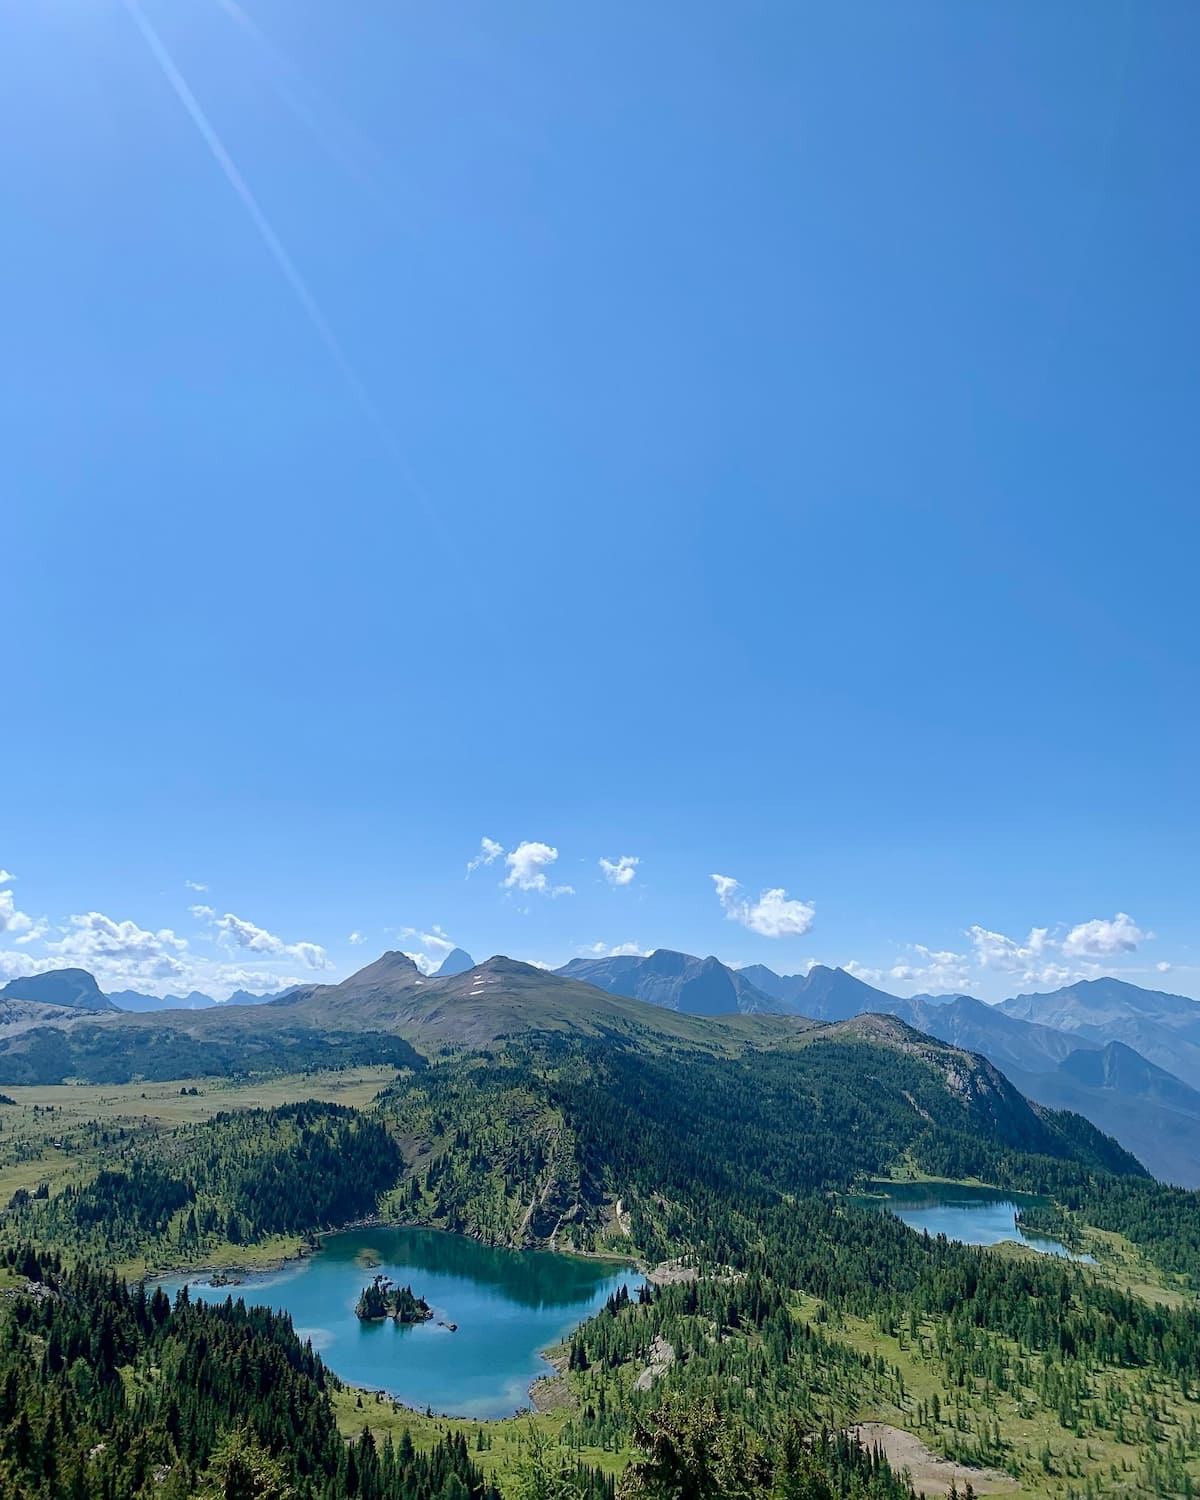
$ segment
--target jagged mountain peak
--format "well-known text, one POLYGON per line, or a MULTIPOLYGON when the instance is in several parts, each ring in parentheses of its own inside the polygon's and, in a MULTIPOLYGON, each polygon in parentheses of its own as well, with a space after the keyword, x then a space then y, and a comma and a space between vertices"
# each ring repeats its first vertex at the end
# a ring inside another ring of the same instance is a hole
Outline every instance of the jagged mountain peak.
POLYGON ((717 1016, 750 1013, 788 1012, 791 1007, 756 987, 741 971, 730 969, 713 955, 701 958, 674 950, 659 948, 646 957, 630 955, 591 959, 576 959, 556 971, 560 977, 581 980, 608 992, 644 1001, 682 1013, 703 1016, 717 1016))
POLYGON ((451 977, 468 971, 475 967, 475 962, 469 953, 459 947, 454 947, 445 957, 432 976, 436 978, 451 977))

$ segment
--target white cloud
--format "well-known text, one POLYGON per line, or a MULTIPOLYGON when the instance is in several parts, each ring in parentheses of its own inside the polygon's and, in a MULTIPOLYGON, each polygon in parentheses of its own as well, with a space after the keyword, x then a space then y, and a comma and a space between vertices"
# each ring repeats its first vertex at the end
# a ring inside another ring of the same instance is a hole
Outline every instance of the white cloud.
POLYGON ((1061 945, 1048 928, 1032 928, 1024 943, 974 924, 965 932, 971 941, 976 962, 981 968, 1019 976, 1022 983, 1048 986, 1056 988, 1088 976, 1088 969, 1069 969, 1059 961, 1061 945))
POLYGON ((633 956, 646 957, 652 950, 643 949, 639 944, 633 942, 611 945, 599 942, 585 946, 581 953, 588 956, 597 957, 633 956))
POLYGON ((400 935, 404 938, 420 943, 420 948, 413 951, 403 950, 422 972, 428 974, 437 968, 445 957, 456 945, 440 925, 434 924, 430 932, 424 932, 412 927, 400 928, 400 935))
POLYGON ((640 861, 638 857, 622 855, 615 862, 601 856, 599 864, 605 879, 611 887, 617 888, 628 886, 634 879, 640 861))
POLYGON ((322 946, 309 942, 286 943, 282 938, 247 920, 228 912, 219 917, 209 917, 219 934, 218 940, 230 951, 244 950, 265 955, 288 956, 298 959, 311 969, 328 969, 333 967, 322 946))
POLYGON ((308 967, 312 969, 329 969, 334 967, 332 963, 328 958, 324 948, 320 945, 305 941, 301 941, 287 946, 284 951, 289 955, 298 958, 308 967))
POLYGON ((227 913, 214 919, 214 924, 223 937, 225 947, 240 948, 259 953, 282 954, 286 946, 281 938, 254 924, 231 913, 227 913))
MULTIPOLYGON (((50 928, 46 918, 35 918, 16 908, 14 891, 0 889, 0 931, 23 945, 40 940, 50 928)), ((8 885, 18 877, 6 869, 0 869, 0 886, 8 885)))
POLYGON ((176 980, 185 975, 188 943, 168 928, 154 930, 142 928, 133 920, 115 920, 102 913, 93 911, 69 916, 61 939, 47 942, 45 946, 61 966, 85 967, 100 980, 176 980))
POLYGON ((932 950, 922 944, 914 944, 913 949, 921 957, 934 966, 952 966, 960 964, 965 961, 963 956, 948 950, 932 950))
POLYGON ((535 892, 552 897, 576 894, 570 885, 551 886, 544 871, 558 859, 558 849, 538 841, 524 841, 507 853, 499 842, 484 836, 481 840, 480 852, 469 861, 467 867, 468 876, 482 866, 489 866, 503 856, 508 872, 502 883, 503 889, 535 892))
POLYGON ((194 986, 203 992, 222 991, 227 993, 218 997, 222 1002, 232 990, 242 989, 255 993, 274 993, 310 982, 295 976, 283 975, 271 970, 248 968, 232 965, 221 965, 194 986))
POLYGON ((1095 977, 1102 972, 1098 965, 1070 968, 1057 962, 1049 962, 1036 969, 1027 972, 1023 977, 1026 983, 1034 983, 1054 989, 1060 988, 1083 979, 1095 977))
POLYGON ((1062 952, 1068 956, 1110 957, 1136 951, 1138 944, 1151 936, 1137 927, 1132 918, 1124 912, 1118 912, 1113 919, 1094 919, 1077 925, 1071 929, 1062 945, 1062 952))
POLYGON ((347 940, 352 945, 361 945, 365 940, 365 935, 361 932, 356 930, 350 933, 347 940))
POLYGON ((186 938, 169 928, 152 929, 130 919, 118 920, 96 910, 69 915, 55 930, 45 918, 32 919, 10 905, 11 892, 4 888, 12 877, 6 870, 0 886, 0 930, 24 950, 0 949, 0 981, 65 967, 83 967, 93 974, 104 990, 136 989, 161 995, 197 989, 220 998, 236 988, 276 991, 301 982, 274 960, 296 960, 308 969, 332 968, 323 948, 310 942, 288 943, 262 928, 230 914, 220 919, 211 907, 199 905, 191 907, 192 916, 209 925, 225 949, 262 955, 269 963, 258 969, 195 955, 186 938), (28 944, 40 944, 40 952, 28 952, 28 944))
POLYGON ((48 929, 45 919, 36 919, 15 907, 15 895, 11 889, 0 889, 0 933, 4 933, 22 943, 27 943, 43 936, 48 929))
POLYGON ((844 965, 847 971, 866 982, 879 987, 898 986, 910 993, 969 992, 977 987, 978 982, 971 971, 970 957, 947 950, 933 950, 920 943, 909 945, 905 954, 889 966, 874 968, 851 961, 844 965))
POLYGON ((503 847, 499 842, 485 836, 481 839, 480 850, 467 864, 467 872, 468 876, 475 870, 483 866, 490 865, 505 853, 503 847))
POLYGON ((932 950, 922 944, 913 944, 911 948, 915 961, 900 959, 892 967, 888 976, 892 981, 912 985, 914 989, 929 993, 968 992, 977 987, 978 982, 971 972, 969 958, 950 950, 932 950))
POLYGON ((526 840, 504 856, 509 871, 503 883, 504 888, 541 893, 552 897, 575 894, 570 885, 551 886, 544 871, 558 860, 558 850, 542 842, 526 840))
POLYGON ((206 883, 185 879, 184 884, 185 888, 197 893, 206 893, 209 888, 206 883))
MULTIPOLYGON (((35 918, 15 907, 15 894, 10 890, 0 890, 0 933, 6 934, 20 944, 25 945, 40 940, 50 928, 46 918, 35 918)), ((6 869, 0 869, 0 886, 7 885, 16 880, 16 875, 6 869)))
POLYGON ((887 973, 886 969, 862 964, 855 960, 849 960, 842 965, 846 972, 868 984, 879 987, 883 982, 887 973))
MULTIPOLYGON (((445 956, 454 948, 455 944, 440 926, 435 924, 431 932, 424 932, 412 927, 405 927, 400 930, 400 935, 404 938, 417 941, 421 948, 419 967, 424 963, 428 963, 429 968, 436 967, 445 956)), ((414 962, 418 961, 418 955, 407 954, 414 962)))
POLYGON ((1159 973, 1167 973, 1171 971, 1173 966, 1169 961, 1160 961, 1154 966, 1159 973))
POLYGON ((784 888, 773 888, 762 892, 756 902, 737 896, 740 885, 735 878, 714 873, 711 877, 718 898, 729 919, 737 922, 759 935, 772 938, 803 935, 811 929, 815 915, 815 905, 788 897, 784 888))
POLYGON ((9 950, 0 950, 0 982, 21 978, 62 967, 58 960, 34 957, 28 953, 9 950))
POLYGON ((1005 972, 1017 972, 1027 969, 1043 957, 1049 945, 1049 928, 1033 928, 1023 944, 1002 934, 973 924, 966 932, 974 948, 976 960, 982 967, 995 969, 1005 972))
POLYGON ((1139 928, 1128 914, 1119 911, 1112 919, 1095 919, 1072 926, 1063 936, 1062 926, 1033 928, 1023 942, 978 925, 966 929, 979 967, 1020 977, 1021 983, 1058 987, 1108 972, 1104 964, 1088 960, 1108 960, 1136 951, 1139 944, 1154 935, 1139 928))
POLYGON ((412 939, 418 939, 423 947, 442 957, 449 953, 456 946, 439 925, 434 924, 432 931, 427 933, 411 927, 401 928, 401 936, 412 939))

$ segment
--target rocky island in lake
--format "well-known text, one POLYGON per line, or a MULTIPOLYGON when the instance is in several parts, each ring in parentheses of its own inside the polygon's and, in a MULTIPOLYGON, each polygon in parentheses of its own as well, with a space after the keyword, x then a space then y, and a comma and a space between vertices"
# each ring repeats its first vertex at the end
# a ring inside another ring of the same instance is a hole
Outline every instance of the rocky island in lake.
POLYGON ((356 1315, 362 1321, 375 1321, 390 1318, 400 1324, 413 1324, 427 1321, 432 1318, 432 1310, 424 1298, 413 1293, 411 1286, 397 1287, 385 1276, 377 1275, 369 1285, 363 1289, 355 1309, 356 1315))

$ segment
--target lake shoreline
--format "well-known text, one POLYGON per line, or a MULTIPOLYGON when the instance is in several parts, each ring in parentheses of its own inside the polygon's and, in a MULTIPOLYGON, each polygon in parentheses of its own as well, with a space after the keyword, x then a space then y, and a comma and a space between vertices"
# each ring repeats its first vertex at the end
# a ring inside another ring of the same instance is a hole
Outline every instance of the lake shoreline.
POLYGON ((1076 1264, 1094 1264, 1094 1258, 1062 1242, 1051 1233, 1024 1227, 1023 1214, 1052 1202, 1046 1196, 1011 1188, 941 1179, 913 1180, 874 1178, 859 1184, 846 1201, 864 1211, 891 1214, 914 1231, 986 1250, 1000 1250, 1053 1256, 1076 1264))
MULTIPOLYGON (((240 1259, 219 1257, 202 1263, 178 1264, 165 1267, 144 1267, 140 1274, 126 1274, 131 1264, 116 1269, 129 1281, 150 1284, 182 1278, 189 1281, 203 1277, 223 1275, 245 1279, 274 1273, 291 1264, 311 1258, 320 1253, 327 1238, 360 1230, 418 1230, 468 1240, 482 1247, 534 1254, 543 1253, 590 1262, 626 1267, 651 1280, 662 1267, 649 1267, 640 1256, 572 1248, 568 1250, 545 1244, 522 1246, 489 1244, 476 1234, 447 1229, 442 1226, 386 1219, 373 1214, 298 1237, 279 1237, 291 1242, 295 1248, 266 1256, 249 1264, 240 1259)), ((229 1285, 241 1284, 230 1280, 229 1285)))
POLYGON ((387 1401, 400 1409, 456 1421, 504 1421, 523 1414, 560 1412, 576 1403, 567 1379, 567 1346, 575 1331, 624 1286, 633 1293, 652 1276, 635 1257, 599 1253, 483 1245, 477 1238, 427 1226, 391 1223, 374 1216, 283 1248, 278 1256, 249 1258, 236 1266, 223 1256, 206 1256, 207 1264, 171 1268, 153 1277, 173 1297, 186 1285, 196 1300, 262 1302, 290 1316, 301 1337, 309 1336, 331 1375, 347 1390, 387 1401), (391 1341, 359 1343, 351 1329, 366 1331, 389 1321, 341 1315, 347 1277, 357 1285, 364 1267, 373 1273, 376 1266, 412 1285, 433 1306, 430 1318, 403 1330, 406 1335, 436 1328, 436 1339, 404 1347, 391 1341), (449 1354, 437 1340, 456 1322, 456 1338, 469 1340, 461 1356, 449 1354))

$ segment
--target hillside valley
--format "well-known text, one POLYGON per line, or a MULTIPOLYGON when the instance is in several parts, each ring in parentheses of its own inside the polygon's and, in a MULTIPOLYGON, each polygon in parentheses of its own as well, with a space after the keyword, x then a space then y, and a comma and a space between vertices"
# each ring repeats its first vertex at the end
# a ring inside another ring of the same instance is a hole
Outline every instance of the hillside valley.
MULTIPOLYGON (((0 1254, 23 1259, 25 1284, 52 1285, 59 1272, 30 1253, 137 1273, 199 1265, 238 1268, 317 1247, 319 1233, 353 1222, 420 1226, 490 1244, 625 1256, 662 1271, 639 1298, 614 1298, 564 1345, 553 1410, 535 1419, 548 1462, 570 1463, 584 1500, 611 1498, 611 1474, 637 1455, 648 1423, 700 1420, 758 1463, 750 1494, 789 1463, 784 1435, 859 1422, 889 1422, 960 1464, 985 1466, 1032 1495, 1068 1500, 1116 1494, 1183 1494, 1200 1467, 1194 1391, 1200 1392, 1200 1223, 1195 1196, 1159 1186, 1131 1153, 1076 1114, 1033 1102, 988 1058, 878 1009, 817 1019, 763 1010, 697 1016, 499 957, 448 976, 425 975, 404 954, 388 953, 339 984, 303 986, 264 1003, 145 1014, 56 1009, 54 1023, 5 1035, 0 1068, 46 1071, 51 1080, 11 1082, 18 1099, 0 1107, 0 1170, 11 1198, 0 1218, 0 1254), (864 1181, 976 1181, 1028 1196, 1030 1224, 1087 1252, 1094 1263, 1058 1261, 1009 1246, 987 1251, 915 1234, 889 1215, 852 1206, 864 1181), (258 1106, 264 1087, 283 1087, 286 1103, 258 1106)), ((1083 1091, 1134 1086, 1174 1109, 1184 1085, 1120 1050, 1061 1045, 1031 1023, 1008 1019, 1013 1037, 1029 1026, 1045 1060, 1083 1091)), ((509 1422, 476 1424, 473 1451, 511 1496, 528 1457, 509 1422)), ((453 1427, 388 1409, 370 1415, 399 1441, 407 1424, 431 1455, 453 1427)), ((713 966, 670 963, 684 993, 706 1005, 713 966)), ((828 1011, 847 1010, 852 978, 831 970, 816 981, 828 1011)), ((356 1435, 367 1413, 331 1390, 313 1398, 356 1435)), ((914 1003, 915 1019, 944 1014, 965 1031, 976 1002, 914 1003)), ((148 1329, 129 1336, 127 1373, 163 1357, 148 1329)), ((182 1476, 166 1409, 153 1448, 182 1476)), ((856 1462, 852 1450, 822 1459, 829 1473, 856 1462)), ((254 1439, 279 1456, 268 1425, 254 1439)), ((286 1337, 264 1323, 255 1337, 286 1337)))

